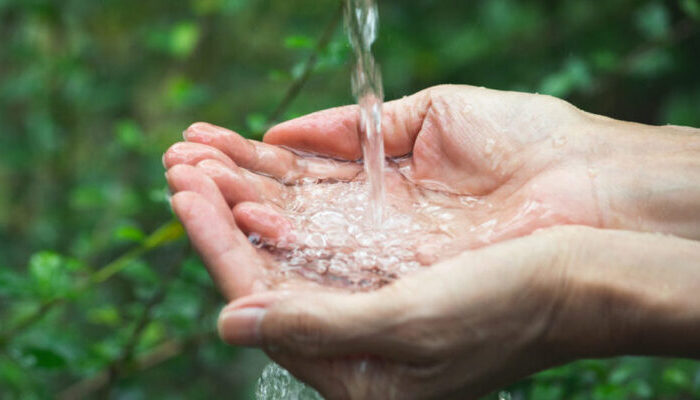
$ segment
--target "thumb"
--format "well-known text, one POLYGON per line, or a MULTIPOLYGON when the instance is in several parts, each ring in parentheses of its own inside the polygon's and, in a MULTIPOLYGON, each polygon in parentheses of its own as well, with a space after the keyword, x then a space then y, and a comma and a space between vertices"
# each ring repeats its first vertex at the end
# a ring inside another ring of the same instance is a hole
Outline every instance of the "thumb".
POLYGON ((361 355, 378 355, 401 359, 410 353, 415 345, 408 335, 400 335, 411 322, 410 314, 413 307, 404 293, 390 286, 380 290, 367 293, 348 294, 342 293, 280 293, 270 292, 245 298, 231 304, 222 310, 219 320, 219 333, 223 340, 231 344, 262 347, 268 351, 302 355, 307 358, 361 355))
MULTIPOLYGON (((271 128, 265 135, 263 142, 290 147, 295 149, 348 160, 354 160, 362 157, 361 138, 360 109, 356 104, 324 110, 281 123, 271 128)), ((430 88, 407 97, 385 103, 383 107, 382 130, 386 155, 392 157, 403 156, 411 152, 416 138, 421 128, 430 104, 430 88)))

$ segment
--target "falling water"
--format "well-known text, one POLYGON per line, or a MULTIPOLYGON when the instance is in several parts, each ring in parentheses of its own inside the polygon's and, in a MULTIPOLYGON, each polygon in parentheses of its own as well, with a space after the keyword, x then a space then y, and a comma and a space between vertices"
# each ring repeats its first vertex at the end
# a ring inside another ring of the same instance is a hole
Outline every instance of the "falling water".
POLYGON ((381 129, 382 115, 383 93, 382 81, 379 67, 375 62, 372 52, 372 44, 376 41, 378 30, 378 10, 374 0, 346 0, 345 7, 345 28, 354 53, 354 59, 355 63, 352 75, 352 90, 360 109, 360 133, 363 152, 364 166, 368 181, 370 193, 368 206, 371 220, 376 226, 382 222, 385 195, 384 190, 384 168, 385 158, 383 140, 381 129))
MULTIPOLYGON (((383 91, 380 70, 374 59, 371 48, 377 36, 378 26, 378 10, 374 0, 346 0, 345 9, 345 28, 354 52, 355 63, 351 80, 353 93, 360 109, 360 136, 363 152, 364 167, 367 177, 369 189, 367 207, 372 225, 378 227, 383 221, 385 195, 384 182, 384 171, 385 155, 381 128, 383 97, 383 91)), ((263 373, 259 381, 256 396, 258 400, 277 399, 295 400, 310 399, 320 399, 319 395, 312 389, 295 379, 286 371, 275 364, 270 364, 263 373)))

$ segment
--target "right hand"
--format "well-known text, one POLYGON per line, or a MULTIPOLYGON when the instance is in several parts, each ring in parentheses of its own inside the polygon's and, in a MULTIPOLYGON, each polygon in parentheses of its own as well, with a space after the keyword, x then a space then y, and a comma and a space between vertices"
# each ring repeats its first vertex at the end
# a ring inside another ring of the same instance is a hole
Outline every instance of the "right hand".
MULTIPOLYGON (((576 224, 607 228, 667 232, 691 238, 700 238, 700 139, 691 128, 653 127, 616 121, 580 111, 565 102, 551 97, 462 86, 439 86, 385 104, 383 130, 387 156, 401 157, 399 170, 393 169, 387 175, 389 198, 397 208, 410 211, 417 196, 430 199, 432 189, 479 198, 475 204, 463 205, 458 199, 438 205, 453 212, 452 218, 443 224, 450 233, 449 247, 436 252, 443 256, 530 233, 553 225, 576 224)), ((362 176, 356 164, 299 156, 277 145, 353 161, 361 155, 357 106, 346 106, 318 112, 277 125, 266 134, 264 143, 248 140, 229 130, 202 123, 194 124, 185 133, 186 142, 173 145, 164 156, 175 208, 203 256, 218 247, 243 254, 238 266, 224 265, 214 254, 204 258, 220 287, 243 286, 236 297, 250 293, 253 286, 265 291, 270 288, 258 284, 261 269, 273 267, 263 250, 253 248, 239 233, 256 232, 275 239, 301 227, 290 226, 274 209, 284 208, 291 188, 304 178, 334 178, 339 186, 362 176), (209 202, 219 213, 217 224, 196 222, 198 215, 186 211, 198 195, 198 203, 209 202), (228 220, 238 239, 218 246, 203 238, 223 235, 206 235, 223 222, 228 220)), ((431 237, 424 240, 430 250, 431 237)))
MULTIPOLYGON (((385 104, 383 130, 386 155, 392 157, 409 157, 402 161, 404 175, 418 186, 477 196, 494 209, 468 209, 457 221, 464 221, 464 228, 496 220, 487 242, 491 243, 528 234, 539 228, 564 224, 577 224, 605 228, 663 232, 700 240, 700 129, 672 126, 657 127, 615 120, 581 111, 565 101, 549 96, 500 91, 461 85, 441 85, 385 104)), ((352 160, 361 156, 357 106, 346 106, 322 111, 285 122, 272 128, 264 137, 265 142, 338 158, 352 160)), ((472 248, 483 244, 465 231, 458 240, 472 248)))

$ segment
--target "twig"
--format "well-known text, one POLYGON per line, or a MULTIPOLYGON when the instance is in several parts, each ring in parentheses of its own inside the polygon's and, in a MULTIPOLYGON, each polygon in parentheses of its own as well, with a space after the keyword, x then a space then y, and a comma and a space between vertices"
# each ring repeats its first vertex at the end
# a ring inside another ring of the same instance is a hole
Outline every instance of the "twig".
POLYGON ((287 90, 284 96, 276 108, 268 117, 266 121, 266 125, 270 125, 278 120, 291 103, 298 95, 304 85, 309 79, 318 60, 318 55, 326 48, 342 17, 343 13, 343 2, 339 1, 339 6, 332 18, 326 26, 312 53, 307 57, 302 73, 298 78, 294 80, 287 90))
POLYGON ((129 338, 122 349, 120 356, 113 361, 107 369, 108 373, 108 378, 105 384, 105 388, 109 389, 113 382, 117 380, 120 374, 120 371, 124 369, 127 364, 132 360, 134 350, 144 330, 152 320, 151 315, 153 308, 161 302, 165 298, 167 285, 164 285, 150 300, 146 305, 129 338))
MULTIPOLYGON (((133 344, 127 344, 121 357, 109 367, 95 376, 72 385, 58 396, 59 399, 74 399, 83 398, 109 384, 116 374, 122 375, 140 371, 153 367, 178 355, 190 344, 196 344, 214 335, 212 331, 182 340, 173 339, 163 343, 147 354, 140 356, 131 364, 129 358, 137 339, 147 322, 141 320, 134 332, 133 344)), ((90 275, 84 283, 78 286, 78 290, 84 290, 104 282, 121 271, 135 259, 154 249, 183 237, 184 231, 180 223, 175 220, 170 220, 151 234, 139 245, 90 275)), ((302 73, 290 86, 279 104, 266 120, 268 126, 280 117, 298 95, 309 78, 318 60, 318 56, 327 46, 343 15, 343 4, 341 0, 337 10, 325 28, 314 50, 306 60, 302 73)), ((4 347, 12 338, 38 321, 51 309, 67 300, 67 297, 57 297, 42 303, 39 308, 0 336, 0 350, 4 347)))
MULTIPOLYGON (((137 357, 133 362, 124 366, 119 372, 121 376, 125 376, 152 368, 179 355, 189 346, 198 344, 215 336, 215 332, 206 332, 182 340, 172 339, 166 341, 159 345, 149 352, 137 357)), ((69 387, 56 397, 60 400, 82 399, 99 390, 109 383, 110 370, 107 369, 102 371, 93 377, 81 381, 69 387)))
MULTIPOLYGON (((175 220, 171 220, 160 227, 144 239, 142 243, 93 273, 85 280, 76 286, 76 291, 83 291, 88 289, 93 286, 104 282, 116 274, 120 272, 136 259, 148 252, 165 244, 178 240, 184 236, 184 231, 181 224, 175 220)), ((55 297, 42 303, 35 311, 24 318, 0 336, 0 349, 4 347, 12 338, 26 329, 41 319, 51 309, 67 300, 67 297, 55 297)))
MULTIPOLYGON (((133 353, 143 332, 152 320, 151 318, 154 307, 161 303, 167 294, 167 290, 170 284, 174 280, 174 275, 166 272, 167 281, 162 284, 156 293, 150 298, 138 319, 133 330, 121 351, 119 356, 112 361, 104 370, 102 373, 98 374, 99 379, 92 378, 87 381, 93 381, 91 385, 83 386, 79 383, 71 386, 67 391, 75 387, 84 387, 80 390, 86 390, 80 397, 85 397, 88 393, 102 389, 108 391, 112 383, 118 379, 121 374, 129 368, 129 364, 133 361, 133 353)), ((191 248, 189 247, 178 256, 178 261, 172 264, 182 266, 182 262, 190 253, 191 248)))

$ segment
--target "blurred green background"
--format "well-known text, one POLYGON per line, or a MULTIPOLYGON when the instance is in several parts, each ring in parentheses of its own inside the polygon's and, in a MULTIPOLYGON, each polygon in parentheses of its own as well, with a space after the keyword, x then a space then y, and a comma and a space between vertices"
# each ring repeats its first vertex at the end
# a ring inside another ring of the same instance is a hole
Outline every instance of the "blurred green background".
MULTIPOLYGON (((271 122, 350 102, 348 49, 341 25, 334 25, 339 4, 334 0, 99 0, 0 0, 0 399, 69 398, 169 399, 253 398, 255 381, 266 361, 260 352, 222 346, 214 334, 215 317, 222 304, 201 264, 187 243, 169 208, 160 155, 192 121, 206 120, 258 139, 271 122)), ((376 50, 384 75, 386 98, 396 98, 439 83, 464 83, 495 88, 547 93, 564 98, 586 110, 638 122, 700 126, 700 1, 480 0, 468 1, 380 0, 381 34, 376 50)), ((700 399, 700 362, 642 358, 623 358, 603 361, 583 361, 538 374, 509 388, 515 399, 700 399)))

